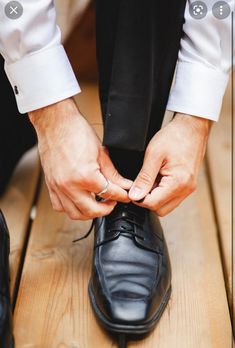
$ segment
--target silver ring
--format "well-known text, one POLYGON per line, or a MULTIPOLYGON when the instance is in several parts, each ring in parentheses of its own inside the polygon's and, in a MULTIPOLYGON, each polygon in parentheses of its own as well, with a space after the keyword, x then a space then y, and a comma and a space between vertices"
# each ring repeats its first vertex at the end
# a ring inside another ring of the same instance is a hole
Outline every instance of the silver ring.
POLYGON ((107 193, 110 185, 110 183, 106 178, 107 182, 103 190, 96 194, 97 196, 101 196, 106 193, 107 193))

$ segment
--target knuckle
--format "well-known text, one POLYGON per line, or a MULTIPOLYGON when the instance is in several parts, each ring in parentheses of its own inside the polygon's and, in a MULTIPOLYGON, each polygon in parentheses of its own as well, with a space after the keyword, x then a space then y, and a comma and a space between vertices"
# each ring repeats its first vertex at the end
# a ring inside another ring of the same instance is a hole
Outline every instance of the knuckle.
POLYGON ((182 172, 176 176, 176 179, 178 187, 182 189, 183 188, 190 189, 194 187, 195 180, 194 175, 194 174, 189 171, 184 171, 182 172))
POLYGON ((109 214, 110 211, 109 211, 107 212, 107 210, 108 209, 104 209, 98 208, 100 209, 96 209, 93 213, 95 217, 100 217, 105 215, 106 211, 107 213, 108 214, 109 214))
POLYGON ((105 215, 105 213, 100 210, 96 210, 93 215, 95 216, 93 217, 100 217, 105 215))
POLYGON ((85 185, 90 181, 91 177, 92 177, 90 172, 87 170, 83 169, 77 176, 76 182, 79 184, 84 185, 85 185))
POLYGON ((94 215, 92 211, 85 211, 84 213, 87 218, 90 219, 94 217, 94 215))
POLYGON ((49 190, 51 190, 55 191, 57 187, 56 182, 54 181, 46 181, 46 184, 49 190))
POLYGON ((59 179, 55 182, 55 184, 56 186, 63 191, 68 191, 71 185, 71 181, 67 179, 61 178, 59 179))
POLYGON ((84 215, 90 219, 97 217, 99 216, 97 215, 101 212, 97 209, 96 210, 92 209, 92 211, 90 208, 88 211, 87 209, 84 213, 84 215))
POLYGON ((95 209, 93 209, 92 213, 92 217, 100 217, 110 214, 110 213, 113 209, 115 207, 111 206, 109 207, 107 206, 103 207, 105 206, 101 207, 99 207, 95 209))
POLYGON ((139 174, 139 178, 142 183, 143 181, 143 183, 148 185, 148 184, 152 183, 153 179, 151 175, 152 174, 150 174, 144 170, 141 170, 139 174))
POLYGON ((156 211, 156 213, 159 217, 163 217, 167 214, 162 210, 160 209, 156 211))
POLYGON ((69 212, 68 214, 71 220, 79 220, 80 218, 80 214, 77 212, 69 212))
POLYGON ((59 212, 59 213, 63 212, 63 208, 53 204, 52 203, 52 207, 55 212, 59 212))

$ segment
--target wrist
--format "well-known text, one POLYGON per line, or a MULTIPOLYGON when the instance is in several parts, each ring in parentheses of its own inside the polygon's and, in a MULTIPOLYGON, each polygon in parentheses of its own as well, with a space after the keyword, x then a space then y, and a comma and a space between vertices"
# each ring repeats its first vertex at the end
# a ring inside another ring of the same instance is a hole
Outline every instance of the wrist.
POLYGON ((199 132, 199 133, 204 135, 207 136, 209 135, 210 129, 213 123, 211 120, 204 118, 196 116, 185 114, 180 113, 176 113, 174 117, 174 120, 178 122, 184 122, 182 123, 187 124, 191 127, 195 129, 195 131, 199 132))
POLYGON ((34 127, 38 133, 40 133, 55 127, 58 122, 61 124, 64 120, 68 121, 72 117, 80 115, 76 106, 72 98, 68 98, 59 102, 39 109, 28 113, 29 118, 34 127))

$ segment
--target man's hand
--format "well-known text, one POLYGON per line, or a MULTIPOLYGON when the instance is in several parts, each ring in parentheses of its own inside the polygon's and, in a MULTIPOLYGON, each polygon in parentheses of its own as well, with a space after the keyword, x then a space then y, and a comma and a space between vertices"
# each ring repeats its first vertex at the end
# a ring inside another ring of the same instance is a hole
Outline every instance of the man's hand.
POLYGON ((63 101, 30 113, 29 116, 36 130, 38 138, 38 145, 41 161, 45 174, 45 178, 54 210, 67 213, 71 219, 77 219, 84 220, 96 217, 107 215, 112 211, 117 201, 130 202, 126 190, 130 188, 132 183, 119 175, 113 165, 106 150, 102 146, 100 140, 94 131, 85 119, 79 112, 75 104, 71 98, 63 101), (108 178, 110 182, 108 192, 101 197, 108 199, 106 202, 97 202, 95 198, 95 194, 103 190, 107 183, 108 178))
POLYGON ((177 113, 173 120, 165 127, 158 132, 151 140, 146 150, 143 166, 129 193, 129 197, 136 204, 154 211, 160 216, 164 216, 174 209, 191 193, 195 190, 196 186, 199 169, 204 156, 210 127, 211 121, 201 118, 177 113))

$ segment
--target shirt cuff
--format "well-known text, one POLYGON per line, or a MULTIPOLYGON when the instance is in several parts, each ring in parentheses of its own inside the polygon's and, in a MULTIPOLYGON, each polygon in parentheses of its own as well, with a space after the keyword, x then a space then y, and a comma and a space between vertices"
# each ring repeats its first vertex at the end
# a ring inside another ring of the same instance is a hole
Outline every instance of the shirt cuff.
POLYGON ((17 105, 20 113, 25 113, 47 106, 62 100, 73 96, 81 91, 65 51, 62 45, 57 45, 50 48, 32 53, 15 62, 9 64, 5 62, 5 70, 12 87, 15 93, 17 105))
POLYGON ((223 98, 228 81, 229 76, 222 72, 201 64, 199 63, 179 62, 177 67, 175 83, 172 88, 167 105, 167 109, 171 111, 178 112, 200 117, 209 119, 214 121, 218 121, 221 109, 223 98))

